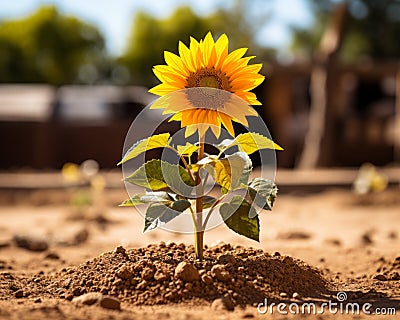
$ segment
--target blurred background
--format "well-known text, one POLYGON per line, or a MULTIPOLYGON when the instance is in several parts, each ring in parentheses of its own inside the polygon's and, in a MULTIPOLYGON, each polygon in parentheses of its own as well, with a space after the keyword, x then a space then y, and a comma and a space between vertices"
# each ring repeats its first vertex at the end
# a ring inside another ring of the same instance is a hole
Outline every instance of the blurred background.
POLYGON ((114 168, 120 158, 125 135, 133 119, 154 97, 147 93, 148 88, 158 83, 152 72, 152 65, 163 64, 163 50, 176 52, 179 39, 188 44, 190 35, 200 39, 210 30, 216 38, 222 33, 229 35, 231 50, 243 46, 250 48, 248 54, 257 56, 254 62, 261 62, 266 80, 256 92, 264 105, 257 109, 267 124, 275 141, 286 148, 278 154, 278 166, 286 168, 344 167, 358 166, 367 161, 375 165, 390 165, 400 161, 400 41, 400 0, 354 0, 350 1, 324 0, 277 0, 187 1, 181 0, 153 1, 133 1, 21 0, 3 2, 0 9, 0 159, 0 170, 27 169, 60 169, 65 162, 80 163, 88 158, 97 160, 101 168, 114 168))
MULTIPOLYGON (((275 142, 286 149, 277 153, 279 197, 272 214, 260 214, 262 233, 261 245, 251 242, 222 227, 207 233, 207 244, 222 240, 295 255, 314 265, 326 267, 325 260, 344 272, 375 272, 378 265, 368 262, 387 254, 392 258, 399 253, 400 109, 400 0, 118 0, 108 1, 86 0, 1 0, 0 9, 0 269, 56 270, 66 263, 79 263, 116 245, 142 246, 152 242, 171 240, 192 243, 192 236, 158 230, 141 235, 143 219, 134 209, 117 207, 127 196, 122 179, 121 168, 116 166, 121 158, 125 137, 132 122, 142 109, 155 99, 147 90, 158 82, 152 72, 152 65, 163 64, 163 50, 177 52, 178 40, 188 44, 190 35, 202 39, 209 30, 216 37, 226 32, 230 40, 230 50, 243 46, 249 48, 247 55, 256 55, 254 63, 263 63, 262 73, 267 78, 255 91, 263 106, 255 107, 268 127, 275 142), (35 254, 49 249, 57 253, 49 257, 35 254), (35 252, 29 255, 23 250, 16 251, 15 246, 35 252), (346 250, 361 247, 361 252, 346 250)), ((176 124, 162 130, 177 130, 180 124, 176 124)))

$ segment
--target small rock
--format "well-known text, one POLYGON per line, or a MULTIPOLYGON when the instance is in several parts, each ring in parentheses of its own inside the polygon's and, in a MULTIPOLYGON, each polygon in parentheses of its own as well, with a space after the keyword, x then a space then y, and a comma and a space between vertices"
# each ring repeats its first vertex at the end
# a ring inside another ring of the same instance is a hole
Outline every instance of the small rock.
POLYGON ((229 281, 231 277, 229 273, 225 268, 224 265, 216 265, 212 267, 211 271, 211 275, 215 278, 219 280, 224 282, 229 281))
POLYGON ((391 231, 390 233, 389 231, 388 238, 394 240, 398 238, 398 236, 396 232, 395 231, 391 231))
POLYGON ((287 256, 285 256, 282 262, 285 264, 289 265, 293 264, 293 259, 291 257, 287 256))
POLYGON ((175 243, 171 240, 167 240, 166 244, 165 242, 166 247, 171 247, 175 246, 175 243))
POLYGON ((361 236, 361 243, 364 245, 369 245, 373 244, 372 236, 372 232, 370 231, 366 232, 361 236))
POLYGON ((236 260, 234 256, 230 254, 223 254, 218 257, 218 262, 222 264, 229 264, 234 265, 236 262, 236 260))
POLYGON ((284 298, 288 296, 287 293, 283 292, 281 292, 280 295, 280 297, 284 298))
POLYGON ((295 292, 294 292, 292 296, 294 299, 300 299, 301 297, 299 293, 295 292))
POLYGON ((81 229, 74 235, 72 243, 74 244, 72 245, 78 245, 83 243, 86 242, 89 237, 89 231, 86 229, 81 229))
POLYGON ((158 270, 154 275, 154 279, 159 282, 161 282, 165 281, 169 279, 169 276, 163 272, 158 270))
POLYGON ((45 251, 49 248, 47 241, 32 236, 24 235, 15 235, 13 239, 17 246, 31 251, 42 252, 40 251, 45 251))
POLYGON ((221 310, 233 311, 234 309, 234 305, 230 299, 226 297, 222 297, 214 300, 211 305, 211 308, 216 311, 221 310))
POLYGON ((16 298, 22 298, 24 295, 24 291, 22 289, 18 289, 20 290, 17 290, 14 294, 16 298))
POLYGON ((47 259, 55 260, 59 260, 60 258, 60 256, 55 252, 50 252, 46 254, 44 258, 47 259))
POLYGON ((0 241, 0 249, 2 248, 6 248, 10 246, 11 245, 10 241, 6 240, 7 241, 0 241))
POLYGON ((117 270, 116 274, 119 278, 124 279, 128 279, 132 278, 133 274, 133 271, 128 267, 124 265, 124 266, 117 270))
POLYGON ((186 283, 185 285, 185 289, 189 291, 190 291, 194 288, 193 287, 192 283, 186 283))
POLYGON ((105 295, 106 296, 102 296, 100 300, 100 306, 107 309, 118 310, 120 310, 121 309, 120 304, 120 300, 116 298, 111 296, 105 295))
POLYGON ((73 298, 72 302, 78 304, 88 305, 92 305, 98 302, 102 298, 102 294, 97 292, 90 292, 92 293, 87 293, 77 297, 73 298))
POLYGON ((213 278, 210 276, 206 274, 205 274, 203 275, 202 275, 201 279, 205 284, 209 285, 213 283, 213 278))
POLYGON ((193 264, 186 262, 183 262, 179 263, 175 270, 175 277, 176 277, 186 282, 194 281, 198 281, 200 278, 199 272, 193 264))
POLYGON ((256 317, 253 315, 255 314, 250 313, 247 313, 243 314, 242 318, 247 319, 256 317))
POLYGON ((126 254, 126 250, 123 246, 119 246, 115 248, 114 253, 118 254, 122 254, 124 255, 126 254))
POLYGON ((374 275, 373 278, 374 279, 380 281, 387 281, 387 277, 385 275, 381 274, 376 274, 378 275, 374 275))
POLYGON ((39 297, 38 297, 34 299, 34 303, 41 303, 42 301, 43 300, 39 297))
POLYGON ((147 285, 147 281, 146 280, 142 280, 136 287, 136 289, 141 290, 142 290, 146 289, 147 285))
POLYGON ((72 301, 74 297, 72 294, 69 294, 65 296, 65 299, 69 301, 72 301))
POLYGON ((143 269, 141 276, 143 280, 149 280, 153 279, 154 273, 155 275, 155 270, 151 268, 147 267, 143 269))
POLYGON ((12 282, 9 286, 9 289, 15 292, 21 289, 13 283, 12 282))
POLYGON ((394 272, 391 274, 391 278, 389 279, 394 280, 400 280, 400 276, 399 272, 394 272))
POLYGON ((304 240, 309 239, 313 236, 307 232, 299 231, 290 231, 288 232, 279 234, 278 237, 278 239, 289 240, 304 240))
POLYGON ((334 238, 328 238, 330 239, 326 239, 324 242, 327 244, 335 246, 341 246, 342 244, 341 240, 334 238))
POLYGON ((282 255, 279 253, 279 252, 275 251, 272 255, 274 257, 278 257, 282 255))
POLYGON ((62 284, 62 287, 67 288, 69 288, 72 282, 73 282, 71 278, 68 278, 64 280, 62 284))
POLYGON ((164 297, 169 300, 173 300, 175 298, 175 294, 172 292, 167 292, 164 297))

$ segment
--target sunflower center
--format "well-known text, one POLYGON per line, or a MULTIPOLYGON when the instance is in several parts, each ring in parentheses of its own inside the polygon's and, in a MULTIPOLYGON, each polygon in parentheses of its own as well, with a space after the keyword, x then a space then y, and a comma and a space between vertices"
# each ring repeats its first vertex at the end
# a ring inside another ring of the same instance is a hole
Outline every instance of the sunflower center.
POLYGON ((220 88, 220 84, 218 80, 215 76, 207 76, 200 79, 199 84, 200 87, 207 87, 219 89, 220 88))
POLYGON ((230 91, 231 87, 229 79, 226 74, 220 71, 213 68, 205 68, 195 71, 197 72, 192 72, 189 76, 187 80, 187 88, 202 87, 207 87, 229 91, 230 91))

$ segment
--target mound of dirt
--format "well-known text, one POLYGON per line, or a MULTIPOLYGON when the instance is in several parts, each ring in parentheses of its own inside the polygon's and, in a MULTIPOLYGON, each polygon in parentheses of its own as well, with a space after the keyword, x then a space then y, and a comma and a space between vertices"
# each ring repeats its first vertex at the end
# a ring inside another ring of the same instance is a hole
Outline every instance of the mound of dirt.
POLYGON ((137 305, 151 305, 183 302, 200 304, 208 303, 222 298, 225 305, 255 305, 267 298, 271 301, 287 300, 293 298, 322 298, 330 293, 328 283, 317 270, 296 259, 276 253, 271 256, 261 250, 223 244, 210 248, 206 248, 203 261, 194 260, 194 248, 183 244, 167 243, 162 242, 158 245, 150 245, 145 248, 127 250, 120 246, 112 252, 105 253, 76 267, 65 268, 59 272, 36 283, 41 283, 43 289, 50 294, 71 300, 75 297, 91 292, 95 292, 116 297, 122 301, 137 305))

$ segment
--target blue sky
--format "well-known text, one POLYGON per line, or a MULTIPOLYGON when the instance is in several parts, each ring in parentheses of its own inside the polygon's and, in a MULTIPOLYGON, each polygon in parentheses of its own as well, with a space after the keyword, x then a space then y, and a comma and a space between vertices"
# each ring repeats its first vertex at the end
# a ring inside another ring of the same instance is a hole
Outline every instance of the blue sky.
MULTIPOLYGON (((232 4, 232 0, 127 0, 2 0, 0 7, 0 19, 9 19, 22 17, 36 10, 38 6, 45 4, 54 4, 64 13, 75 15, 98 26, 105 36, 107 41, 107 47, 111 53, 117 55, 121 53, 127 41, 127 37, 132 23, 134 14, 141 9, 153 14, 158 17, 168 16, 178 5, 190 5, 197 13, 206 15, 212 12, 215 8, 232 4)), ((304 0, 257 0, 265 8, 271 7, 272 17, 260 31, 257 37, 259 42, 267 46, 272 46, 284 51, 290 40, 289 24, 308 26, 312 20, 304 0)))

